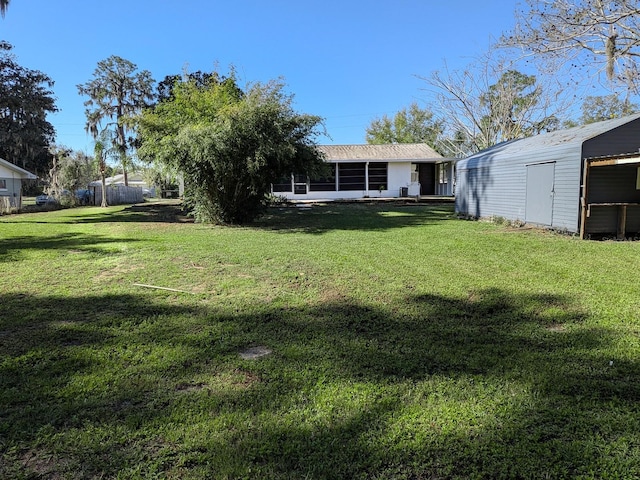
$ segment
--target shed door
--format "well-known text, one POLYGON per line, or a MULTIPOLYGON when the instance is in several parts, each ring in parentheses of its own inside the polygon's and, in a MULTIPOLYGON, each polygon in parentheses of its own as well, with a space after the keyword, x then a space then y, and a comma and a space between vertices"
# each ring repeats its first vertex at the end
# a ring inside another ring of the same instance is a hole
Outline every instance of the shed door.
POLYGON ((532 223, 548 226, 552 226, 552 220, 554 193, 554 179, 555 163, 544 163, 546 164, 527 165, 526 195, 526 201, 525 222, 532 223))

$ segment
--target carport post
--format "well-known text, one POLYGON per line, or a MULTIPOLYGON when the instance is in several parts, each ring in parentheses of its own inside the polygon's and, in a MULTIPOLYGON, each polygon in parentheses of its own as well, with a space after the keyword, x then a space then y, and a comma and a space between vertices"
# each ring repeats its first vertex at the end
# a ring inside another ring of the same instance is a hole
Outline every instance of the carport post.
POLYGON ((588 159, 584 159, 584 163, 582 184, 581 207, 580 235, 580 239, 584 239, 585 233, 587 214, 588 183, 589 173, 589 169, 590 163, 588 159))

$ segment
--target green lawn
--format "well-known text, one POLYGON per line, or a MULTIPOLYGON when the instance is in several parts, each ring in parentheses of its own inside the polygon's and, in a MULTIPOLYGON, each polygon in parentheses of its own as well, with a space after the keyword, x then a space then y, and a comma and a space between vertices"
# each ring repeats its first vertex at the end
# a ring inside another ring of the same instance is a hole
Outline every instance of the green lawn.
POLYGON ((280 478, 295 479, 640 478, 640 300, 637 276, 640 266, 640 242, 584 242, 568 236, 455 219, 450 206, 338 205, 275 209, 253 226, 224 228, 190 223, 169 205, 138 207, 82 208, 0 217, 0 478, 280 478), (273 353, 257 359, 242 359, 240 352, 261 345, 273 353))

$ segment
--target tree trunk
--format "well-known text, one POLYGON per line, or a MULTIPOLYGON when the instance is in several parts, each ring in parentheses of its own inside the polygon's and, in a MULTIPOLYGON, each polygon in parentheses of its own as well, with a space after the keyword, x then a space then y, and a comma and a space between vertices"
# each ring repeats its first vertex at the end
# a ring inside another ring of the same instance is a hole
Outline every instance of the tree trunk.
POLYGON ((102 169, 101 174, 102 191, 101 194, 101 207, 104 207, 103 208, 108 206, 107 201, 106 186, 105 173, 102 169))

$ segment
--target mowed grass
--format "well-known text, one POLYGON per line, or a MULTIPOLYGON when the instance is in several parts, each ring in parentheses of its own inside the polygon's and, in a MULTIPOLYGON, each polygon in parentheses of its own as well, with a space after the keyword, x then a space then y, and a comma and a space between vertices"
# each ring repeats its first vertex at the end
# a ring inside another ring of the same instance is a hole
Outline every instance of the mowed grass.
POLYGON ((0 478, 274 478, 279 479, 640 478, 640 300, 637 274, 640 269, 640 242, 584 242, 568 236, 455 219, 450 206, 336 205, 275 209, 251 227, 218 227, 190 223, 172 206, 148 204, 143 207, 84 208, 0 217, 0 478), (254 360, 239 355, 250 347, 264 347, 272 353, 254 360))

